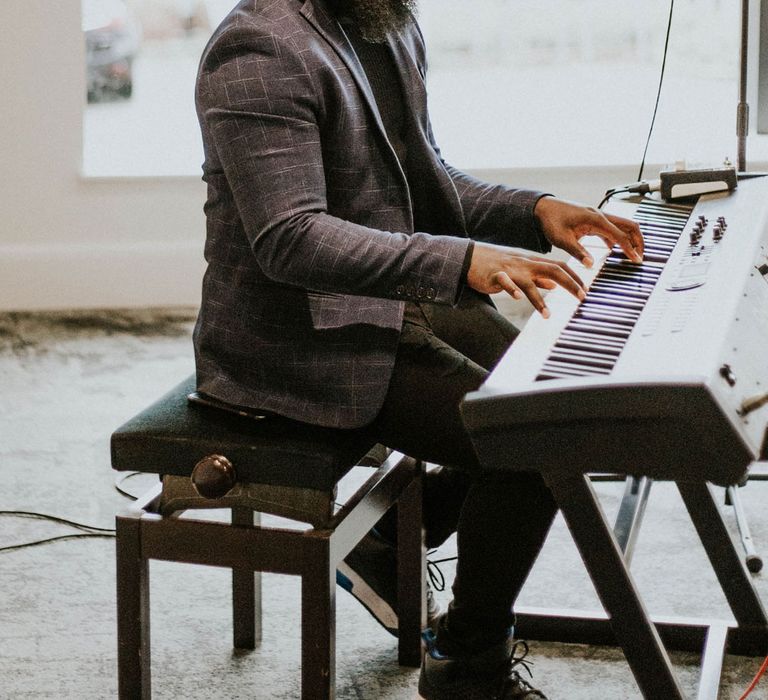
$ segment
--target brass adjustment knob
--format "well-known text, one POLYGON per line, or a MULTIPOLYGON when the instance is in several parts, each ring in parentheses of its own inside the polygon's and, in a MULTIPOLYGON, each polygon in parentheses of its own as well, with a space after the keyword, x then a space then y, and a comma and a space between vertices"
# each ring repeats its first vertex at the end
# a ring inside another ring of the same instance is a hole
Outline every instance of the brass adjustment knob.
POLYGON ((209 455, 198 462, 194 467, 191 477, 192 484, 199 495, 205 498, 214 499, 223 497, 233 488, 237 480, 235 469, 229 459, 221 455, 209 455))
POLYGON ((767 404, 768 404, 768 392, 761 395, 754 396, 743 400, 739 413, 741 416, 745 416, 754 411, 761 408, 767 404))

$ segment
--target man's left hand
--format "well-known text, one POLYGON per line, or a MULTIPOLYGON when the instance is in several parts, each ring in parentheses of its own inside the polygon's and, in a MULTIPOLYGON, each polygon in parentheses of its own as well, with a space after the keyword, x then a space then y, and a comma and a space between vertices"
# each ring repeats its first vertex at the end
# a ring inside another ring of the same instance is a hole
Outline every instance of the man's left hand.
POLYGON ((608 247, 618 244, 628 258, 634 262, 642 262, 643 250, 643 238, 638 225, 631 220, 612 215, 607 215, 594 208, 584 206, 546 195, 537 202, 534 212, 544 234, 552 245, 564 250, 577 259, 586 267, 591 267, 594 261, 592 257, 580 243, 580 239, 586 235, 596 235, 603 239, 608 247))

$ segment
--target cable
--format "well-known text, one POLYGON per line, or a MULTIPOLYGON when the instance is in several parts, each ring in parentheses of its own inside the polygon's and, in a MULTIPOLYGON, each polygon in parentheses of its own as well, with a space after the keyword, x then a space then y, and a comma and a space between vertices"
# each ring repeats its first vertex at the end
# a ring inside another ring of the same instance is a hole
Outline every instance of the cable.
POLYGON ((9 511, 0 511, 0 516, 23 517, 27 517, 37 519, 49 520, 61 524, 88 531, 93 531, 110 533, 116 531, 112 528, 103 528, 81 523, 56 516, 37 512, 20 511, 13 510, 9 511))
POLYGON ((614 196, 621 193, 626 193, 630 191, 627 187, 621 187, 608 190, 599 204, 597 208, 600 209, 614 196))
POLYGON ((768 667, 768 657, 766 657, 757 673, 749 686, 742 696, 740 696, 739 700, 745 700, 751 693, 755 688, 768 667))
POLYGON ((666 34, 662 64, 655 104, 650 127, 643 154, 638 177, 637 178, 638 182, 642 180, 646 157, 654 127, 660 100, 668 51, 669 42, 671 31, 674 4, 674 0, 670 0, 670 9, 666 34))
MULTIPOLYGON (((431 584, 434 589, 438 591, 443 591, 445 588, 445 578, 443 573, 439 566, 439 564, 450 561, 456 560, 458 556, 454 556, 436 560, 427 559, 427 573, 431 584)), ((431 550, 427 555, 434 554, 435 550, 431 550)))
POLYGON ((16 550, 62 540, 81 538, 115 538, 115 533, 79 533, 77 534, 63 535, 34 541, 26 542, 15 545, 0 547, 0 552, 16 550))
POLYGON ((130 499, 135 501, 138 497, 122 488, 123 483, 128 479, 145 473, 146 472, 134 471, 116 475, 114 482, 114 488, 122 495, 130 499))
MULTIPOLYGON (((73 521, 57 516, 36 512, 11 510, 7 511, 0 511, 0 516, 4 516, 28 518, 46 520, 85 531, 77 534, 64 535, 26 542, 14 545, 0 547, 0 552, 16 550, 62 540, 90 537, 114 538, 115 528, 103 528, 73 521)), ((137 496, 123 489, 122 484, 127 479, 143 473, 135 471, 122 474, 118 474, 115 478, 114 487, 122 495, 132 500, 137 500, 137 496)))
POLYGON ((81 538, 115 538, 115 530, 111 528, 103 528, 86 524, 47 514, 27 511, 0 511, 0 516, 6 516, 46 520, 78 529, 84 531, 79 533, 57 536, 0 547, 0 552, 16 550, 62 540, 81 538))
POLYGON ((644 195, 658 191, 661 187, 661 180, 647 181, 642 181, 611 189, 606 192, 597 209, 601 209, 608 200, 617 194, 624 193, 630 193, 644 195))

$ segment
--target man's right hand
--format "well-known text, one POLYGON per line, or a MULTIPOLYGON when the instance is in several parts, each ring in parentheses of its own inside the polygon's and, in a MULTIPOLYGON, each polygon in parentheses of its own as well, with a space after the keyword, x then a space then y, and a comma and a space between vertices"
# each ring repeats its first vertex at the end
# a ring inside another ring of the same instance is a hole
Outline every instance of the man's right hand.
POLYGON ((586 296, 586 289, 581 279, 566 263, 534 255, 519 249, 484 243, 475 242, 467 278, 468 285, 479 292, 489 294, 505 291, 518 300, 526 296, 545 319, 549 317, 549 310, 539 289, 553 289, 559 285, 581 300, 586 296))

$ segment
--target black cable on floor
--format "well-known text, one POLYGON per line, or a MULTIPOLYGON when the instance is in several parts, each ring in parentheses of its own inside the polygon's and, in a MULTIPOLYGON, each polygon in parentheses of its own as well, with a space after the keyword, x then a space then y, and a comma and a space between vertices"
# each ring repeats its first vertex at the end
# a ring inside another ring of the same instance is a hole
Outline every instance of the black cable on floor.
POLYGON ((17 550, 53 542, 63 540, 82 538, 115 538, 115 533, 76 533, 78 534, 62 535, 44 539, 21 543, 20 544, 0 547, 0 552, 17 550))
POLYGON ((38 519, 45 520, 77 529, 83 532, 57 536, 10 545, 0 547, 0 552, 17 550, 63 540, 82 538, 115 538, 115 530, 111 528, 104 528, 81 523, 57 516, 37 512, 10 510, 0 511, 0 516, 38 519))

